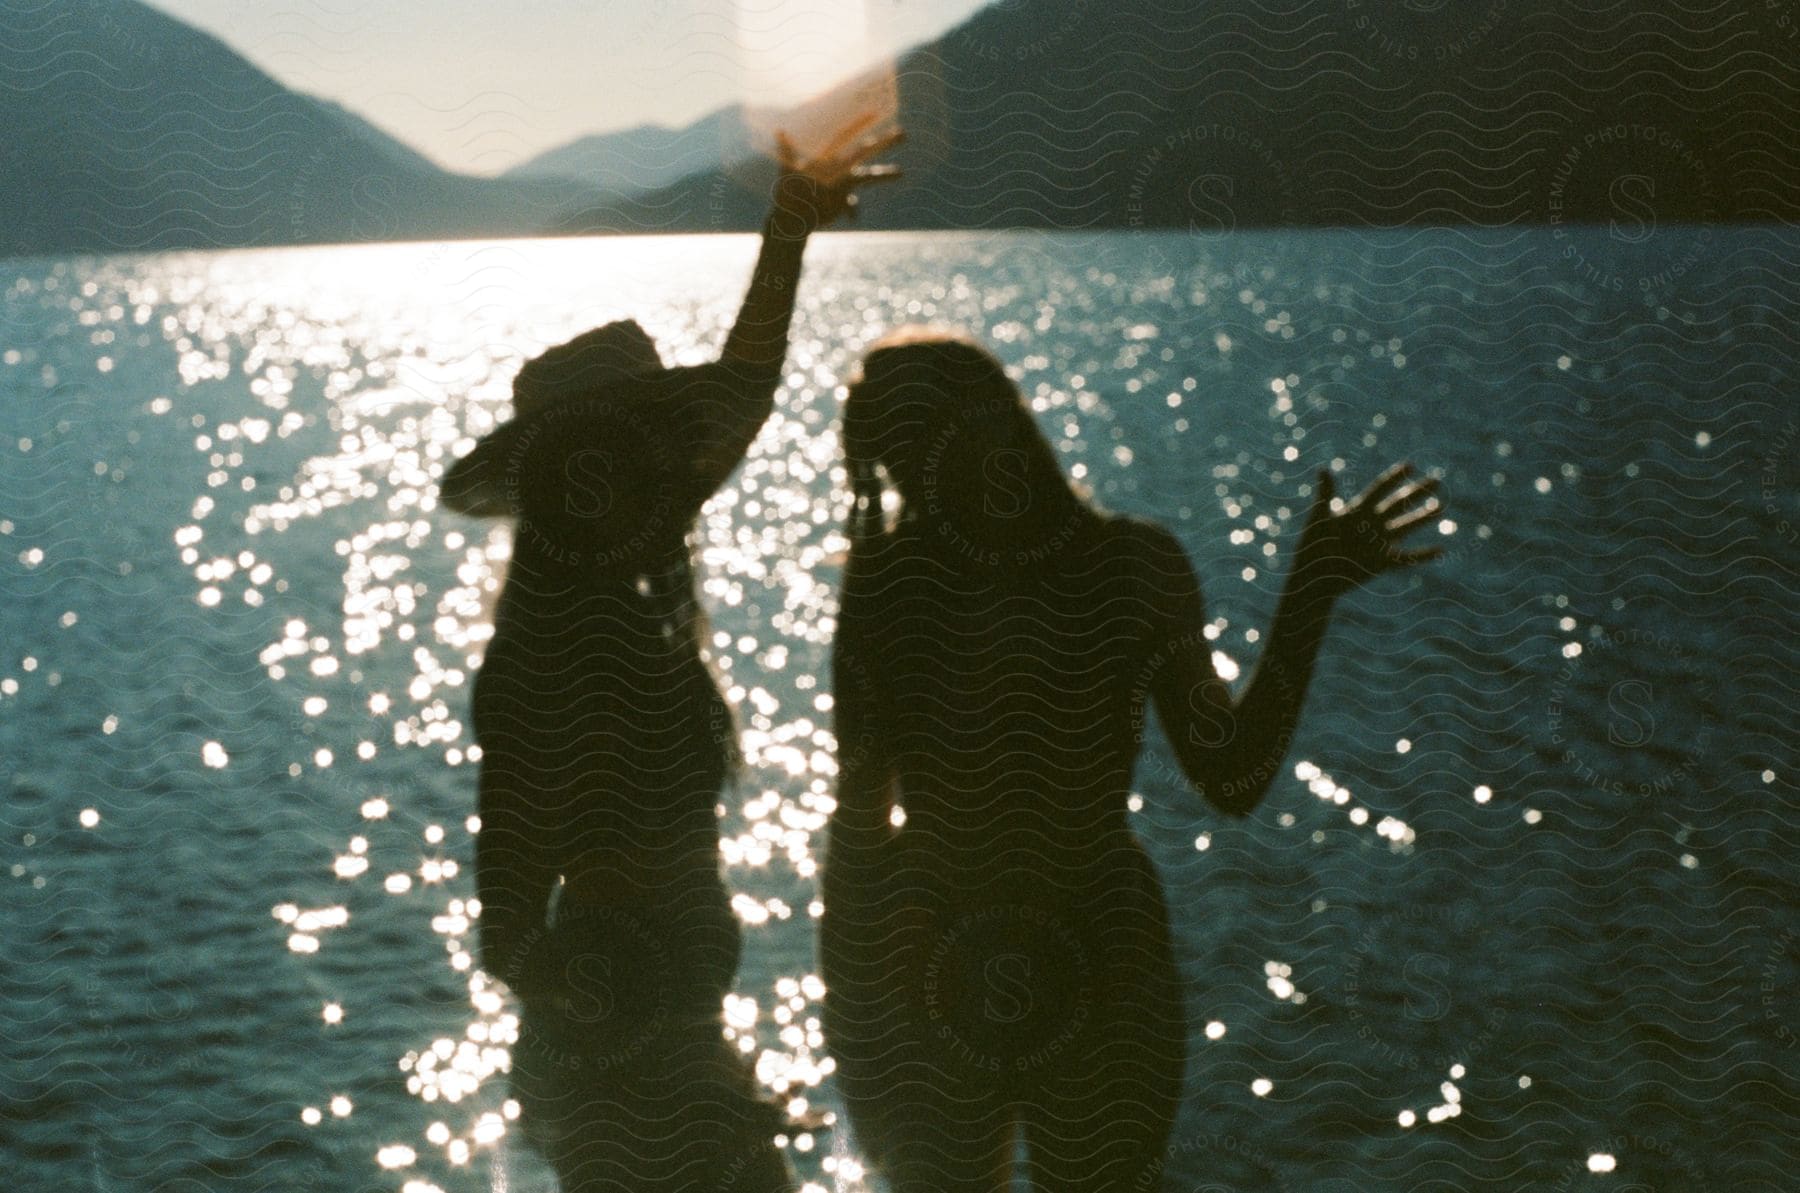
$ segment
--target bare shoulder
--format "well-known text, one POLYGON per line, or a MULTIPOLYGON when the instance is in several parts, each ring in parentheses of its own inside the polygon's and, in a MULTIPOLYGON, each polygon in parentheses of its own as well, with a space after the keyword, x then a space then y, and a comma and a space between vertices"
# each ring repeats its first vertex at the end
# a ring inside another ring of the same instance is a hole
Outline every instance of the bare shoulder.
POLYGON ((1144 569, 1150 579, 1160 578, 1172 583, 1183 577, 1192 578, 1192 569, 1185 549, 1175 535, 1162 525, 1145 519, 1122 515, 1110 515, 1103 518, 1104 533, 1111 548, 1128 556, 1133 563, 1144 569))
POLYGON ((1204 618, 1204 607, 1199 585, 1186 551, 1177 537, 1167 528, 1149 520, 1123 516, 1107 517, 1104 530, 1123 582, 1131 587, 1133 599, 1151 611, 1153 621, 1160 626, 1187 625, 1204 618))

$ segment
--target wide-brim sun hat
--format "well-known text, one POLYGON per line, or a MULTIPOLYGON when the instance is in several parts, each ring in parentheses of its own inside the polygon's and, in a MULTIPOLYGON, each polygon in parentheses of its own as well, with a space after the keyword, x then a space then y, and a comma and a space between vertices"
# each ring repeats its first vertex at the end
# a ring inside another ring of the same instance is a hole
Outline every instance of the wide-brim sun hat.
POLYGON ((669 372, 651 336, 633 319, 609 323, 548 349, 524 365, 513 382, 514 416, 481 439, 474 449, 451 465, 440 487, 440 500, 451 511, 474 517, 506 517, 518 512, 503 480, 508 457, 523 430, 567 400, 602 397, 669 372))

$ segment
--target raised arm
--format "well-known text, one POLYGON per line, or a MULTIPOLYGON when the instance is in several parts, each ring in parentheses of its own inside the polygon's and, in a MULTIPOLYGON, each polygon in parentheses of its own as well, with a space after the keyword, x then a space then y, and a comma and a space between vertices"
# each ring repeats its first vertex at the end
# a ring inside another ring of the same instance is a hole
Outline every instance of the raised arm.
POLYGON ((720 356, 720 370, 730 381, 730 394, 715 402, 700 447, 703 469, 728 472, 741 458, 772 409, 786 355, 805 246, 811 234, 855 209, 859 187, 899 176, 895 169, 865 164, 901 141, 900 132, 867 136, 876 119, 866 115, 845 126, 817 154, 803 159, 784 134, 778 134, 778 161, 781 171, 748 290, 720 356))
MULTIPOLYGON (((712 493, 738 463, 771 411, 786 352, 804 248, 811 233, 854 209, 858 187, 899 176, 894 168, 864 164, 901 141, 900 132, 868 135, 875 118, 865 116, 844 127, 819 153, 803 161, 784 136, 777 139, 780 170, 756 265, 742 306, 716 365, 668 371, 674 385, 660 394, 666 405, 656 412, 640 406, 629 416, 599 400, 589 406, 595 416, 584 435, 578 410, 559 401, 559 427, 548 443, 540 436, 529 440, 533 469, 543 476, 574 480, 577 472, 594 473, 594 462, 576 467, 575 454, 597 455, 595 443, 611 443, 614 454, 635 450, 621 445, 619 432, 628 429, 625 442, 650 438, 663 444, 661 453, 638 446, 640 474, 662 466, 670 474, 660 478, 685 493, 712 493)), ((491 434, 449 468, 439 489, 445 507, 472 516, 513 516, 521 513, 517 480, 522 419, 491 434)), ((520 372, 521 383, 536 370, 537 384, 595 398, 589 340, 622 334, 607 326, 550 349, 520 372)), ((658 366, 655 347, 645 336, 640 355, 658 366)), ((612 492, 630 487, 596 474, 612 492)), ((614 500, 619 525, 633 521, 614 500)))
POLYGON ((1413 482, 1410 466, 1396 465, 1350 502, 1337 503, 1331 474, 1321 472, 1312 508, 1264 646, 1242 694, 1234 699, 1212 664, 1201 595, 1185 553, 1167 531, 1152 527, 1142 531, 1152 586, 1166 632, 1165 644, 1153 661, 1149 691, 1186 778, 1216 810, 1239 817, 1254 811, 1279 771, 1289 746, 1336 599, 1380 573, 1434 559, 1442 549, 1403 550, 1399 541, 1437 513, 1436 481, 1413 482))

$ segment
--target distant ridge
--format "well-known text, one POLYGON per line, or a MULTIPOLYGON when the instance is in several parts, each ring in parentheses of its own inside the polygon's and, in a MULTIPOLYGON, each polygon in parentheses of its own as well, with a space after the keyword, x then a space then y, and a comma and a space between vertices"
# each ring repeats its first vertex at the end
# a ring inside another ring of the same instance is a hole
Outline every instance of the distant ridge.
POLYGON ((653 191, 686 177, 719 168, 739 142, 744 111, 734 104, 681 128, 651 125, 584 137, 547 151, 505 171, 502 177, 517 179, 565 179, 593 189, 625 196, 653 191))
POLYGON ((451 174, 339 106, 287 90, 217 40, 132 0, 0 0, 0 98, 6 129, 0 148, 0 255, 258 245, 532 233, 589 191, 563 181, 480 180, 451 174))
MULTIPOLYGON (((1660 0, 1578 7, 1561 0, 1478 0, 1431 9, 1353 0, 1211 0, 1006 0, 900 59, 893 74, 910 140, 896 155, 908 178, 870 198, 862 227, 890 229, 1164 227, 1213 232, 1256 226, 1611 223, 1628 237, 1659 220, 1800 222, 1800 19, 1779 5, 1660 0)), ((288 90, 213 38, 130 0, 0 0, 0 214, 0 255, 563 233, 753 230, 762 216, 771 164, 748 151, 745 108, 725 108, 681 130, 648 127, 578 139, 490 180, 452 174, 340 106, 288 90)))
MULTIPOLYGON (((1800 211, 1800 14, 1763 2, 1690 8, 1674 0, 1579 6, 1560 0, 1473 0, 1436 7, 1340 0, 1288 4, 1270 0, 1016 0, 987 9, 898 63, 901 110, 913 139, 895 155, 909 175, 868 202, 866 228, 1052 227, 1171 227, 1214 231, 1274 225, 1532 224, 1613 220, 1796 221, 1800 211)), ((648 194, 593 207, 558 222, 560 232, 749 229, 760 215, 757 187, 734 184, 730 169, 714 169, 648 194)))

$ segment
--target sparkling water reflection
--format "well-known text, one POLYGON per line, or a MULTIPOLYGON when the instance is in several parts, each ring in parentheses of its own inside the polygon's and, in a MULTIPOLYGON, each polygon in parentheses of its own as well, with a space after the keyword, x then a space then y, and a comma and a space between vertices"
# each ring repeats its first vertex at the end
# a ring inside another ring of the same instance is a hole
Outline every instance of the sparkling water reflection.
MULTIPOLYGON (((36 974, 73 974, 69 1023, 127 1061, 201 1038, 203 1061, 145 1060, 150 1081, 179 1092, 210 1073, 228 1092, 170 1115, 118 1101, 87 1112, 62 1107, 51 1083, 30 1084, 22 1102, 51 1127, 99 1118, 101 1140, 158 1135, 150 1156, 109 1142, 45 1164, 132 1182, 169 1176, 155 1155, 177 1155, 189 1178, 248 1176, 271 1162, 309 1188, 380 1179, 407 1190, 546 1187, 547 1175, 516 1142, 505 1076, 519 1020, 474 962, 471 865, 476 764, 467 704, 511 546, 507 529, 439 511, 435 484, 446 465, 506 415, 511 373, 538 349, 617 316, 638 318, 675 364, 708 359, 733 313, 754 246, 746 238, 396 246, 23 263, 6 272, 0 539, 16 601, 0 681, 19 834, 6 863, 22 902, 36 974), (94 751, 79 763, 19 735, 35 724, 94 751)), ((1208 587, 1216 662, 1227 677, 1254 654, 1316 468, 1338 466, 1365 480, 1375 462, 1411 452, 1456 484, 1448 564, 1399 588, 1441 625, 1396 647, 1396 613, 1372 601, 1336 631, 1351 672, 1322 675, 1299 743, 1259 828, 1198 823, 1161 745, 1151 742, 1133 799, 1178 903, 1205 895, 1230 923, 1184 922, 1185 953, 1221 959, 1194 1055, 1224 1120, 1276 1137, 1337 1097, 1312 1032, 1349 1073, 1377 1151, 1449 1124, 1473 1104, 1491 1120, 1518 1112, 1531 1089, 1528 1013, 1494 1019, 1455 919, 1374 923, 1414 874, 1451 908, 1475 856, 1542 868, 1571 826, 1543 809, 1587 785, 1578 766, 1549 781, 1480 735, 1507 724, 1516 679, 1467 655, 1481 635, 1521 668, 1552 676, 1586 635, 1591 664, 1617 668, 1590 636, 1624 607, 1531 554, 1540 525, 1566 524, 1592 460, 1595 429, 1573 405, 1544 411, 1529 436, 1484 402, 1482 371, 1540 370, 1557 386, 1612 366, 1582 353, 1616 315, 1573 293, 1555 298, 1578 328, 1548 344, 1458 323, 1517 284, 1518 269, 1461 264, 1457 282, 1396 298, 1369 242, 1263 238, 1164 245, 1177 273, 1154 269, 1130 238, 824 236, 814 249, 778 409, 696 531, 712 663, 739 718, 746 765, 721 801, 722 852, 747 948, 723 1030, 796 1110, 834 1107, 812 947, 818 835, 834 805, 829 656, 846 499, 835 422, 841 384, 862 346, 904 320, 978 329, 1010 365, 1070 470, 1108 507, 1158 517, 1181 532, 1208 587), (1407 1001, 1406 979, 1454 972, 1442 1005, 1407 1001), (1505 598, 1477 608, 1468 594, 1490 581, 1505 598)), ((848 1191, 864 1187, 852 1140, 834 1132, 786 1140, 807 1179, 848 1191)), ((1708 856, 1683 830, 1653 839, 1686 876, 1708 856)), ((87 1059, 113 1091, 135 1087, 116 1055, 87 1059)), ((1606 846, 1626 857, 1636 822, 1619 812, 1606 846)), ((1550 1166, 1587 1163, 1577 1139, 1550 1166)), ((1524 1007, 1525 989, 1486 991, 1524 1007)), ((1286 1171, 1305 1156, 1255 1160, 1286 1171)))

